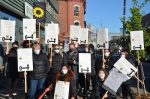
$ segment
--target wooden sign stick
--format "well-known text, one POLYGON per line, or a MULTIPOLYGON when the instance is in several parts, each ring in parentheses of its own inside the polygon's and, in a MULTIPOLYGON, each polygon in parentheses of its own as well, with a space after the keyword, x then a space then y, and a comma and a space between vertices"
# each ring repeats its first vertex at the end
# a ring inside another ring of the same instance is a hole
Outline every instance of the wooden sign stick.
POLYGON ((102 98, 103 99, 105 98, 105 95, 107 95, 108 91, 106 91, 102 98))

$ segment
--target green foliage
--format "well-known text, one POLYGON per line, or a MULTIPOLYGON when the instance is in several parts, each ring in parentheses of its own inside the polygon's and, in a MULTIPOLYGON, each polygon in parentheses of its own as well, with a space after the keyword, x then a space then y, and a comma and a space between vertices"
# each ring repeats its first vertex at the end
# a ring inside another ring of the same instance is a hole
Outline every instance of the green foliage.
MULTIPOLYGON (((130 8, 131 15, 125 23, 126 33, 129 34, 131 30, 132 31, 143 30, 144 32, 144 41, 145 49, 148 49, 150 46, 150 31, 148 29, 144 29, 142 26, 142 14, 141 10, 145 5, 146 3, 150 1, 150 0, 146 0, 141 4, 139 6, 138 0, 132 0, 132 4, 133 4, 132 8, 130 8)), ((125 38, 125 43, 128 48, 130 45, 130 38, 129 36, 125 38)), ((140 57, 143 58, 145 57, 145 53, 147 53, 143 50, 141 50, 140 52, 139 50, 140 57)), ((135 54, 138 54, 134 52, 135 56, 138 56, 135 54)))

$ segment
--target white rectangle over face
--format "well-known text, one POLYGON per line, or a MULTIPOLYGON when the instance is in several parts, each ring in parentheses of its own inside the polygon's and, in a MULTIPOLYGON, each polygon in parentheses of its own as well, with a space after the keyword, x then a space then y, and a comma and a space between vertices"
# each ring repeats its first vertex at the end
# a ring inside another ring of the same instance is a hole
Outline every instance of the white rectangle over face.
POLYGON ((108 29, 107 28, 104 28, 100 29, 97 33, 97 49, 104 49, 102 48, 106 49, 109 49, 109 45, 108 34, 108 29))
POLYGON ((49 25, 45 26, 45 44, 58 44, 58 39, 59 29, 58 24, 47 24, 49 25))
POLYGON ((71 25, 70 28, 70 40, 71 42, 75 42, 79 43, 80 39, 79 41, 80 38, 78 37, 81 35, 79 35, 81 31, 81 27, 79 26, 71 25))
POLYGON ((14 42, 15 40, 15 29, 16 21, 6 20, 0 20, 0 41, 5 42, 14 42))
POLYGON ((69 99, 69 92, 70 82, 58 81, 57 80, 56 84, 54 96, 54 99, 69 99))
POLYGON ((130 34, 131 46, 131 50, 139 50, 144 49, 144 42, 143 35, 143 31, 131 31, 130 34))
POLYGON ((23 40, 36 40, 36 19, 23 19, 23 40))
POLYGON ((137 71, 137 69, 128 61, 123 57, 122 57, 114 64, 114 68, 115 67, 122 73, 128 77, 129 80, 134 74, 135 76, 135 74, 137 71))
POLYGON ((81 28, 81 31, 79 35, 80 39, 79 44, 88 44, 88 29, 86 28, 81 28))
POLYGON ((79 53, 79 73, 91 73, 91 54, 89 53, 79 53))
POLYGON ((22 49, 18 49, 18 72, 27 71, 33 71, 33 62, 32 49, 30 48, 26 48, 22 49))

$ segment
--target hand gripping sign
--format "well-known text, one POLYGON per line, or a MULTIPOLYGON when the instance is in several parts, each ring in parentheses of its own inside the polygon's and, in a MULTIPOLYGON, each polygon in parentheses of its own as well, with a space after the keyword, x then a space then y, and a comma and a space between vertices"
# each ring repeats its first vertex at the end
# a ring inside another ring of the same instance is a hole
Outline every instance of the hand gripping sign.
POLYGON ((91 73, 91 54, 89 53, 79 53, 79 73, 91 73))
POLYGON ((23 40, 36 40, 36 19, 23 19, 23 40))
POLYGON ((81 31, 79 35, 80 39, 79 44, 88 44, 88 29, 86 28, 81 28, 81 31))
POLYGON ((143 31, 132 31, 130 32, 131 46, 131 50, 139 50, 144 49, 144 44, 143 35, 143 31))
POLYGON ((57 80, 56 84, 54 96, 54 99, 69 99, 69 92, 70 82, 58 81, 57 80))
POLYGON ((58 24, 47 24, 49 25, 45 26, 45 44, 58 44, 58 39, 59 29, 58 24))
POLYGON ((122 57, 114 64, 114 68, 115 67, 122 73, 127 76, 128 80, 129 79, 134 75, 135 75, 135 74, 137 71, 137 69, 128 61, 123 57, 122 57))
POLYGON ((79 41, 79 35, 81 32, 81 27, 79 26, 71 25, 70 28, 70 41, 72 42, 79 43, 80 39, 79 41))
POLYGON ((102 86, 102 87, 111 93, 115 95, 116 95, 117 92, 122 83, 128 80, 127 76, 118 71, 118 69, 114 68, 110 71, 110 72, 108 76, 104 82, 102 86))
POLYGON ((107 28, 104 28, 100 29, 97 33, 97 49, 109 49, 108 35, 108 29, 107 28))
POLYGON ((15 21, 7 20, 0 20, 0 41, 5 42, 14 42, 15 40, 15 28, 16 22, 15 21))
POLYGON ((33 63, 32 50, 31 48, 25 48, 21 49, 18 49, 18 72, 27 71, 33 71, 33 63))

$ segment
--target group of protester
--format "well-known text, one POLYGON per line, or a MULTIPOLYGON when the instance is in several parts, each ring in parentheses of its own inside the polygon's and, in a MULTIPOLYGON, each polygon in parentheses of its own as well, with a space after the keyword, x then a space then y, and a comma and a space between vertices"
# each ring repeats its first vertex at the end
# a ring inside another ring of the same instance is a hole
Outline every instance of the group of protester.
MULTIPOLYGON (((70 43, 69 46, 69 51, 65 52, 63 50, 63 45, 61 44, 54 45, 52 49, 51 50, 53 49, 52 53, 48 54, 48 56, 43 50, 39 42, 34 42, 24 41, 22 45, 23 48, 27 48, 31 47, 33 50, 33 71, 29 71, 23 75, 27 76, 28 80, 28 99, 36 99, 41 95, 45 88, 52 84, 52 90, 46 94, 49 98, 49 99, 53 99, 54 95, 55 87, 57 81, 65 81, 70 82, 69 95, 69 99, 77 99, 77 96, 85 96, 90 93, 91 94, 91 98, 89 99, 100 99, 103 97, 106 99, 116 99, 117 97, 121 97, 124 99, 131 99, 133 98, 129 85, 129 83, 124 82, 121 87, 122 90, 118 90, 117 95, 115 96, 108 92, 106 95, 106 91, 102 86, 103 83, 109 74, 109 72, 113 67, 114 64, 118 59, 120 57, 124 57, 130 62, 134 65, 135 61, 133 57, 130 55, 128 50, 123 50, 120 54, 120 56, 116 58, 111 55, 111 51, 109 49, 105 49, 104 52, 104 60, 103 57, 102 50, 96 50, 92 44, 86 45, 75 45, 74 43, 70 43), (85 79, 85 74, 81 73, 79 73, 79 53, 91 53, 91 73, 87 73, 86 76, 86 80, 85 79), (52 54, 52 59, 51 59, 50 55, 51 54, 52 54), (85 82, 86 82, 86 86, 85 87, 85 82)), ((2 56, 5 61, 6 74, 7 82, 6 90, 5 95, 7 99, 11 96, 15 99, 17 98, 18 81, 23 77, 19 76, 23 74, 18 72, 17 48, 18 49, 19 48, 19 44, 16 40, 13 44, 12 42, 12 48, 8 51, 10 52, 5 51, 3 56, 2 56)))

